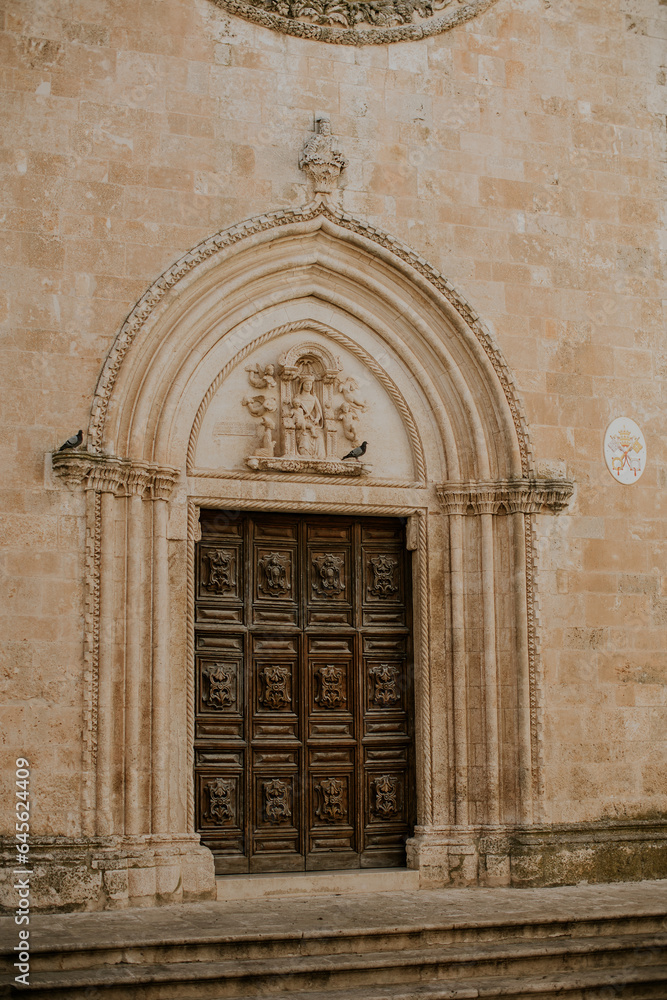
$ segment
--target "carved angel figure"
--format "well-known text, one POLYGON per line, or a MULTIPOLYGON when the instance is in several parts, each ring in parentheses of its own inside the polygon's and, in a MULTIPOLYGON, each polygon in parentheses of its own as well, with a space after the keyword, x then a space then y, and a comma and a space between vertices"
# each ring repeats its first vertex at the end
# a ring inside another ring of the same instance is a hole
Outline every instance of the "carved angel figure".
POLYGON ((358 416, 357 409, 347 402, 343 402, 338 409, 336 417, 342 424, 343 432, 346 439, 356 445, 358 442, 358 416))
POLYGON ((246 367, 246 371, 251 385, 255 388, 275 388, 276 384, 275 371, 275 367, 272 363, 262 367, 258 363, 246 367))
POLYGON ((275 399, 262 395, 258 395, 251 398, 243 397, 242 404, 248 407, 249 411, 255 416, 259 417, 268 412, 274 412, 277 407, 277 403, 275 399))
POLYGON ((338 390, 343 396, 346 402, 352 407, 357 408, 363 412, 367 410, 367 404, 360 396, 358 392, 359 388, 358 382, 352 376, 338 381, 338 390))

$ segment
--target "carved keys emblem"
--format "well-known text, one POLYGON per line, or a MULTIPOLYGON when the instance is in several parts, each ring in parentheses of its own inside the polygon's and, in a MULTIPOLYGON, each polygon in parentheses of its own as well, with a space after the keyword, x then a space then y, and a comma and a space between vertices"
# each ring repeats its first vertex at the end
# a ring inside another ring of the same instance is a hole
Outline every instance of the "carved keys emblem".
POLYGON ((315 697, 315 701, 324 708, 332 710, 340 707, 344 699, 344 668, 332 665, 327 665, 318 669, 317 674, 319 682, 319 690, 315 697))
POLYGON ((291 591, 291 585, 287 577, 288 555, 275 552, 258 559, 258 564, 262 572, 263 578, 258 585, 261 593, 276 597, 291 591))
POLYGON ((374 802, 370 808, 375 818, 382 820, 387 820, 393 817, 398 811, 398 778, 388 775, 383 775, 378 777, 371 783, 374 791, 374 802))
POLYGON ((369 673, 373 683, 372 700, 374 704, 384 707, 392 705, 400 701, 399 678, 399 672, 397 667, 383 662, 370 668, 369 673))
POLYGON ((219 664, 215 664, 206 668, 205 672, 208 682, 208 687, 203 694, 203 702, 212 708, 221 709, 230 707, 235 701, 234 687, 235 683, 235 671, 233 667, 219 664))
POLYGON ((291 791, 290 784, 277 779, 263 782, 265 819, 271 823, 278 823, 291 820, 292 815, 291 808, 291 791))
POLYGON ((315 570, 315 579, 311 587, 317 595, 326 597, 339 595, 344 589, 344 583, 342 579, 342 570, 344 559, 331 553, 327 553, 313 559, 313 566, 315 570))
POLYGON ((259 675, 263 683, 263 689, 260 695, 259 700, 262 705, 274 710, 282 709, 291 705, 291 695, 290 686, 291 672, 288 667, 277 665, 266 666, 259 675))
POLYGON ((206 787, 209 798, 209 806, 205 817, 211 820, 216 820, 220 822, 228 822, 232 821, 234 817, 233 794, 233 782, 219 778, 212 781, 207 782, 206 787))
POLYGON ((218 594, 223 594, 236 588, 234 560, 234 554, 231 550, 217 549, 205 555, 209 565, 208 581, 205 585, 206 589, 211 590, 218 594))
POLYGON ((330 822, 345 818, 347 812, 346 801, 346 789, 343 781, 333 778, 327 778, 316 784, 315 789, 319 794, 320 801, 315 813, 319 819, 330 822))
POLYGON ((398 560, 386 555, 382 554, 371 558, 370 562, 373 574, 373 582, 370 588, 370 594, 379 598, 384 598, 389 597, 398 591, 398 585, 395 583, 396 571, 398 567, 398 560))

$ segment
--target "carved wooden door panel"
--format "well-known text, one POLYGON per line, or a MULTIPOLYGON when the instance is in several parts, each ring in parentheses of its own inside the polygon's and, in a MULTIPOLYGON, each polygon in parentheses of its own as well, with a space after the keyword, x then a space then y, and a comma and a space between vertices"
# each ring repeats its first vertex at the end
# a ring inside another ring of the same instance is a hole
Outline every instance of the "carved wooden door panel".
POLYGON ((396 519, 340 518, 326 516, 248 515, 232 511, 201 511, 202 538, 196 553, 195 661, 195 790, 197 830, 215 855, 217 872, 259 872, 397 866, 405 864, 405 841, 414 821, 414 784, 411 639, 409 613, 409 567, 402 524, 396 519))

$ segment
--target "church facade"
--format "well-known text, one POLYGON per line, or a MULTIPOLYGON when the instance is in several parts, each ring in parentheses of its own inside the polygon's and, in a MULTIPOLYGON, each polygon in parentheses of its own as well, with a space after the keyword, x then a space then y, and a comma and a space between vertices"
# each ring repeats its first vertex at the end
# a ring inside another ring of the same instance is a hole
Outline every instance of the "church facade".
POLYGON ((225 875, 417 868, 421 885, 551 885, 667 877, 667 503, 664 195, 667 9, 649 0, 444 0, 437 4, 199 0, 123 1, 3 3, 4 151, 3 392, 8 472, 3 491, 4 693, 2 906, 14 911, 18 761, 29 802, 30 895, 34 909, 98 909, 224 898, 225 875))

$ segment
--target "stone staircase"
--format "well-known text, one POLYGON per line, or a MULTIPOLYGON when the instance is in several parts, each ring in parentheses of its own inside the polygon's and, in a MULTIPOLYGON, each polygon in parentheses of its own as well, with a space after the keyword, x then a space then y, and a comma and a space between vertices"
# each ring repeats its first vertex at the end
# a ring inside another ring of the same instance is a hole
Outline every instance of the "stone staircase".
POLYGON ((0 922, 3 967, 0 997, 28 994, 40 1000, 147 998, 158 1000, 195 998, 276 1000, 289 995, 308 1000, 459 1000, 466 998, 535 998, 667 1000, 667 882, 531 890, 481 889, 300 896, 103 913, 42 916, 32 918, 30 991, 12 985, 13 922, 7 917, 0 922))

